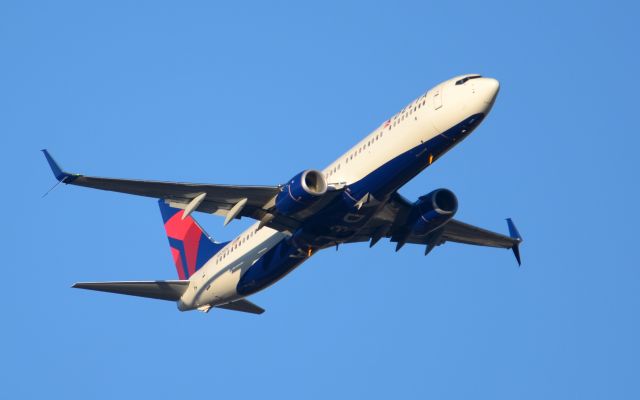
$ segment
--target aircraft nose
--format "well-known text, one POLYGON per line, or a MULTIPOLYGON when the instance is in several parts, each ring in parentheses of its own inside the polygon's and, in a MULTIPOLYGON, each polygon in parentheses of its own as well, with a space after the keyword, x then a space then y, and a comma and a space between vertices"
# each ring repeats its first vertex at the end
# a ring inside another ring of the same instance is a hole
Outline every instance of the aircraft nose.
POLYGON ((499 81, 493 78, 480 78, 475 82, 475 89, 478 94, 481 98, 483 102, 489 106, 493 105, 499 91, 500 87, 499 81))

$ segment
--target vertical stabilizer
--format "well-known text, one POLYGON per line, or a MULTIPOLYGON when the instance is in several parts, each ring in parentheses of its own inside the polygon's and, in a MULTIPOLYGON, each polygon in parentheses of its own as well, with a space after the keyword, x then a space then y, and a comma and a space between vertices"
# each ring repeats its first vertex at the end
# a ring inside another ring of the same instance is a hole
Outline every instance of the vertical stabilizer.
POLYGON ((159 205, 164 225, 168 238, 172 257, 175 264, 178 276, 182 280, 187 279, 203 266, 207 261, 226 245, 226 243, 215 243, 190 215, 183 217, 185 211, 181 209, 170 207, 164 199, 159 199, 159 205))

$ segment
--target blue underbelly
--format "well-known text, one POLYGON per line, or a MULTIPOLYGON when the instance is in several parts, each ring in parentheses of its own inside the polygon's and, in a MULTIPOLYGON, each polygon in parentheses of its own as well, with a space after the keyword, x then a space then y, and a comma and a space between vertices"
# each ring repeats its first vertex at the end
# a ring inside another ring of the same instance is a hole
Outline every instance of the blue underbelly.
POLYGON ((261 290, 274 283, 287 274, 307 258, 303 251, 296 246, 289 240, 285 239, 268 251, 255 263, 245 272, 238 283, 236 290, 240 295, 247 296, 261 290))
POLYGON ((337 198, 320 212, 308 219, 292 238, 283 240, 267 252, 243 274, 237 286, 237 291, 240 295, 247 296, 263 289, 285 276, 306 259, 308 249, 321 249, 327 246, 346 241, 361 229, 379 209, 365 206, 358 209, 354 205, 368 193, 378 200, 386 201, 389 196, 463 139, 481 122, 484 116, 479 113, 466 119, 445 132, 413 148, 382 165, 360 180, 348 186, 343 194, 337 198))

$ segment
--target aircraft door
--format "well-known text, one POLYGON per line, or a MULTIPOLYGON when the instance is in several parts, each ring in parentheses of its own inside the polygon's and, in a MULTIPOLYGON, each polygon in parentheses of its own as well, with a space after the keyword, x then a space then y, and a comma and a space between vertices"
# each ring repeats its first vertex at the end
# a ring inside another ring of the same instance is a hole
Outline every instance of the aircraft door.
POLYGON ((442 86, 440 85, 433 89, 432 100, 432 105, 434 110, 437 110, 442 107, 442 86))

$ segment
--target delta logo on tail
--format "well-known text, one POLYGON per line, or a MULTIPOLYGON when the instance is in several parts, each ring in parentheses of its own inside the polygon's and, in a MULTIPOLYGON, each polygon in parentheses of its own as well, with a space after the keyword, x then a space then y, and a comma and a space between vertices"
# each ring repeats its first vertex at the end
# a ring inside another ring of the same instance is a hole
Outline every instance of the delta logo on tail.
POLYGON ((227 243, 217 243, 213 241, 193 218, 189 215, 185 217, 185 211, 181 209, 171 207, 166 204, 165 200, 158 200, 159 205, 164 225, 168 239, 172 257, 174 261, 178 275, 181 280, 187 279, 204 266, 207 261, 224 247, 227 243))

